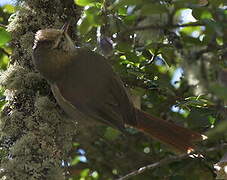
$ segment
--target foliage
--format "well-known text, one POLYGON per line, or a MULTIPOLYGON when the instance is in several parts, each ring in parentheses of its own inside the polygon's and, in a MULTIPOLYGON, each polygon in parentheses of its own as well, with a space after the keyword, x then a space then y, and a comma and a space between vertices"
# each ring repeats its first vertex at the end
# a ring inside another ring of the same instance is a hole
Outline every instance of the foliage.
MULTIPOLYGON (((1 7, 0 8, 0 15, 1 13, 0 20, 0 25, 1 23, 0 30, 0 70, 2 71, 6 69, 9 61, 9 55, 11 52, 11 48, 9 47, 9 43, 11 39, 10 34, 6 31, 6 27, 8 20, 10 16, 14 11, 14 6, 10 5, 5 5, 1 7)), ((4 90, 1 86, 0 89, 0 110, 5 103, 5 98, 3 94, 4 92, 4 90)))
MULTIPOLYGON (((172 1, 130 1, 126 0, 110 1, 90 1, 76 0, 75 3, 80 6, 84 7, 83 13, 78 23, 78 34, 84 44, 87 44, 92 50, 98 47, 97 42, 97 36, 100 36, 99 31, 101 31, 101 36, 113 38, 114 44, 114 54, 109 58, 117 71, 128 86, 134 90, 133 92, 140 96, 142 100, 142 108, 152 113, 166 118, 198 131, 211 133, 209 142, 206 147, 216 145, 217 139, 225 141, 225 130, 219 130, 215 127, 223 123, 226 118, 225 108, 226 90, 225 74, 220 72, 224 71, 227 65, 226 57, 226 24, 227 18, 226 1, 184 1, 180 0, 172 1), (214 141, 212 136, 219 136, 214 141), (194 16, 187 21, 186 17, 194 16), (178 69, 182 69, 183 73, 179 73, 178 69)), ((172 163, 171 165, 153 171, 148 177, 152 177, 155 179, 167 177, 170 179, 214 179, 214 172, 211 170, 213 161, 201 162, 185 162, 172 163), (187 169, 190 174, 186 173, 187 169)), ((152 148, 148 143, 144 148, 152 148)), ((139 179, 143 177, 144 180, 146 176, 138 176, 139 179)), ((158 147, 161 149, 165 151, 162 147, 158 147)))
MULTIPOLYGON (((76 26, 79 43, 100 53, 101 49, 97 41, 100 37, 110 37, 114 43, 113 54, 108 58, 127 86, 132 89, 132 94, 141 97, 141 108, 155 115, 182 125, 194 130, 207 134, 210 138, 207 142, 199 144, 203 151, 226 141, 226 132, 225 123, 227 116, 226 112, 227 68, 227 4, 226 0, 199 1, 173 0, 163 0, 159 1, 153 0, 75 0, 75 4, 82 8, 82 14, 76 26), (186 21, 188 16, 194 17, 186 21)), ((133 177, 133 179, 183 179, 215 179, 215 173, 212 165, 220 160, 223 150, 213 153, 205 153, 205 159, 185 160, 177 161, 153 170, 146 171, 141 175, 133 177)), ((110 178, 122 176, 121 170, 114 166, 111 170, 92 166, 86 158, 86 149, 79 149, 76 143, 77 152, 71 164, 88 163, 90 169, 85 169, 71 179, 75 180, 94 179, 102 179, 107 176, 105 171, 109 171, 113 174, 110 178)), ((158 142, 144 139, 133 147, 138 151, 150 156, 155 155, 154 160, 158 161, 172 153, 158 142)), ((8 61, 8 55, 12 50, 9 46, 10 36, 6 29, 1 26, 0 31, 0 68, 5 71, 8 61)), ((14 12, 14 8, 11 4, 0 7, 0 23, 5 26, 10 15, 14 12)), ((117 141, 120 135, 118 131, 109 128, 100 128, 104 135, 102 141, 117 141)), ((138 134, 135 130, 129 129, 129 133, 138 134)), ((0 98, 4 100, 3 94, 1 89, 0 98)), ((0 102, 1 108, 4 103, 0 102)))

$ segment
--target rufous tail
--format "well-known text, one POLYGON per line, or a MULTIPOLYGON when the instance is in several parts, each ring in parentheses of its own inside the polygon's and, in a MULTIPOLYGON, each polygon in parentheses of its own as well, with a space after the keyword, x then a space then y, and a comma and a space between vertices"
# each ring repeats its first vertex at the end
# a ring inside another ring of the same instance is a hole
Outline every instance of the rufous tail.
POLYGON ((206 139, 206 136, 200 134, 191 130, 172 123, 171 123, 160 118, 155 117, 147 113, 140 110, 136 109, 138 122, 136 128, 148 134, 154 138, 166 144, 171 146, 176 150, 180 152, 189 153, 193 151, 194 151, 195 147, 193 142, 198 141, 200 141, 206 139))

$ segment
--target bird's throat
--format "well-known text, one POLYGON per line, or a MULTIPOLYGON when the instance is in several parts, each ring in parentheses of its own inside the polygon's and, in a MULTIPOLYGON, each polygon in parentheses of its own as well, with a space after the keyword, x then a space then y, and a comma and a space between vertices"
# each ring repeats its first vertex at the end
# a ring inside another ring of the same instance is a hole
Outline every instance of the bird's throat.
POLYGON ((60 51, 62 50, 56 49, 51 49, 51 50, 42 46, 43 47, 39 48, 40 46, 34 50, 33 57, 34 63, 37 69, 42 75, 46 79, 51 82, 56 82, 61 76, 64 72, 66 68, 63 68, 70 64, 71 56, 65 52, 60 51))

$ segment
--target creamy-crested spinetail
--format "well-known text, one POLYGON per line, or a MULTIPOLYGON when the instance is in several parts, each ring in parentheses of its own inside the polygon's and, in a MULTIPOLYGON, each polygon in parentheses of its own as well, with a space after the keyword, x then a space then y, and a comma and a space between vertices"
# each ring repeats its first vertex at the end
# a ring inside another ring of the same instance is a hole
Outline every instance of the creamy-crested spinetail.
POLYGON ((130 99, 121 80, 104 57, 96 53, 85 48, 76 48, 73 42, 67 33, 67 30, 70 24, 65 24, 61 30, 57 29, 47 29, 39 30, 36 34, 33 49, 33 61, 36 68, 41 74, 50 84, 54 95, 58 103, 69 116, 76 119, 78 112, 82 113, 84 116, 89 117, 89 121, 97 120, 124 131, 125 125, 128 125, 148 134, 157 139, 173 147, 177 150, 183 152, 190 151, 194 149, 193 142, 195 140, 202 140, 203 136, 198 133, 153 116, 135 108, 130 99))

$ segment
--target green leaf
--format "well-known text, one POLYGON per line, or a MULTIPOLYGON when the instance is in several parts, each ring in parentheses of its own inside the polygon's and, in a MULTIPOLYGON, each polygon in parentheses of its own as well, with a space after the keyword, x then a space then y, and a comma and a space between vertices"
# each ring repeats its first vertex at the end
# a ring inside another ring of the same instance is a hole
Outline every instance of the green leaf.
POLYGON ((99 175, 97 171, 93 171, 95 172, 92 172, 91 176, 95 179, 98 179, 99 177, 99 175))
POLYGON ((4 90, 1 86, 0 88, 0 109, 1 111, 3 107, 6 103, 5 97, 4 94, 5 88, 4 90))
POLYGON ((94 15, 92 16, 99 14, 100 10, 99 8, 95 7, 90 7, 88 8, 84 11, 86 15, 94 15))
POLYGON ((135 52, 127 52, 126 54, 125 52, 126 58, 126 59, 132 62, 138 62, 139 59, 135 52))
POLYGON ((167 13, 168 11, 168 10, 164 5, 158 4, 152 4, 154 3, 150 4, 152 3, 145 5, 141 8, 141 14, 144 15, 149 15, 158 14, 167 13))
POLYGON ((1 55, 3 56, 0 56, 0 69, 6 70, 7 67, 9 62, 9 57, 5 55, 1 55))
POLYGON ((3 6, 3 11, 8 13, 11 14, 15 12, 15 7, 12 5, 8 4, 3 6))
POLYGON ((206 134, 209 138, 209 140, 215 139, 218 138, 219 135, 221 138, 226 131, 227 127, 227 121, 223 121, 221 122, 215 126, 215 128, 209 130, 206 134))
POLYGON ((127 16, 127 8, 125 7, 120 7, 118 10, 118 15, 125 16, 127 16))
POLYGON ((215 93, 215 95, 222 99, 227 100, 227 92, 226 94, 227 90, 227 87, 219 85, 220 84, 214 84, 210 86, 210 88, 211 92, 215 93))
POLYGON ((184 35, 182 32, 181 34, 182 38, 182 42, 185 42, 185 45, 199 45, 197 46, 202 45, 202 42, 197 38, 192 37, 187 35, 184 35))
POLYGON ((212 14, 211 13, 207 8, 202 7, 200 8, 193 9, 192 13, 193 17, 194 17, 199 20, 202 19, 211 19, 212 18, 212 14))
POLYGON ((81 177, 84 178, 88 176, 90 171, 90 169, 84 169, 81 173, 81 177))
POLYGON ((202 108, 191 108, 191 111, 188 117, 187 116, 189 127, 195 128, 204 127, 210 126, 210 122, 208 118, 208 117, 213 115, 211 114, 215 112, 208 110, 210 109, 202 108))
POLYGON ((4 45, 11 40, 10 32, 9 34, 5 29, 0 27, 0 38, 1 36, 0 41, 0 47, 4 45))
POLYGON ((98 26, 102 25, 103 21, 103 18, 100 14, 100 9, 96 7, 90 7, 85 11, 86 17, 88 20, 91 26, 98 26))
POLYGON ((131 47, 131 44, 130 43, 126 41, 125 42, 121 41, 123 42, 119 42, 116 47, 116 49, 122 52, 125 52, 130 51, 131 47))
POLYGON ((188 35, 192 35, 192 33, 198 31, 196 32, 201 33, 201 29, 202 31, 201 26, 190 26, 192 27, 188 26, 190 27, 185 27, 180 29, 180 32, 184 32, 183 33, 188 35))
POLYGON ((75 165, 80 162, 80 158, 81 157, 78 156, 74 157, 75 158, 71 161, 71 165, 75 165))
POLYGON ((104 137, 110 140, 115 140, 118 136, 119 138, 120 132, 119 131, 110 127, 107 127, 105 132, 104 137))
POLYGON ((78 142, 74 142, 76 143, 73 143, 73 147, 78 147, 80 144, 78 142))
POLYGON ((85 6, 90 5, 97 2, 96 0, 74 0, 75 3, 80 6, 85 6))
POLYGON ((127 25, 134 25, 135 21, 136 21, 137 17, 136 15, 127 15, 124 19, 124 23, 127 25))
POLYGON ((210 115, 209 117, 208 115, 208 119, 211 125, 212 123, 212 125, 216 122, 216 118, 214 118, 214 117, 210 115))
POLYGON ((78 27, 78 29, 81 35, 85 35, 87 33, 92 29, 92 25, 91 25, 89 20, 86 16, 85 18, 81 18, 81 22, 78 27))

